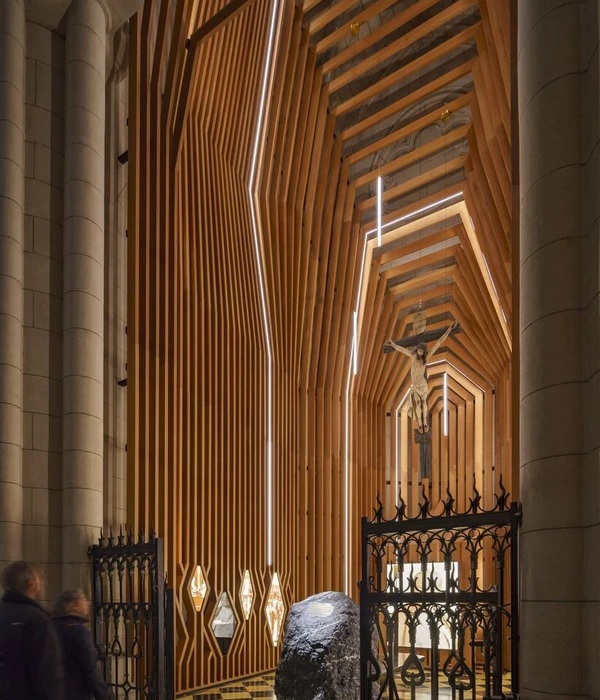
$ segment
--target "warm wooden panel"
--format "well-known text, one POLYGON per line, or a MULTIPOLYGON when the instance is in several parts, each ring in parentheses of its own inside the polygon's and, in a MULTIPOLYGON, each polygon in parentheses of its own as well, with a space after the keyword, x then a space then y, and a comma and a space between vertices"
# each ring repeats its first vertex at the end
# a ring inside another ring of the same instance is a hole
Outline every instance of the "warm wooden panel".
POLYGON ((273 571, 280 576, 285 605, 327 588, 357 594, 360 518, 371 513, 378 492, 392 505, 399 484, 412 510, 423 488, 439 501, 449 484, 460 506, 470 495, 474 478, 487 504, 501 472, 511 485, 511 166, 509 33, 507 3, 498 8, 488 0, 457 0, 451 3, 421 0, 397 12, 388 0, 283 2, 235 0, 226 11, 227 0, 148 0, 132 27, 130 144, 129 419, 130 509, 136 526, 154 524, 166 540, 169 577, 177 592, 177 689, 188 690, 274 667, 278 651, 271 646, 264 611, 273 571), (409 418, 397 409, 411 382, 407 358, 382 355, 383 341, 412 334, 412 312, 422 303, 432 329, 457 319, 464 330, 441 347, 431 370, 430 402, 434 440, 432 477, 419 484, 418 459, 409 418), (211 616, 222 591, 231 598, 240 624, 228 655, 223 658, 210 627, 211 616), (267 437, 273 435, 273 562, 266 561, 267 437), (199 564, 211 590, 202 612, 196 612, 187 589, 199 564), (263 107, 261 99, 272 8, 278 7, 273 66, 263 107), (238 595, 245 569, 249 569, 256 596, 250 620, 244 622, 238 595), (384 179, 383 245, 376 241, 376 177, 384 179), (448 376, 449 436, 442 436, 441 383, 448 376), (358 312, 358 373, 352 371, 354 312, 358 312), (211 28, 211 36, 198 44, 185 41, 204 25, 211 28), (264 136, 255 151, 257 123, 264 118, 264 136), (232 17, 215 29, 210 19, 232 17))
MULTIPOLYGON (((269 3, 249 3, 198 47, 188 95, 185 91, 186 40, 191 29, 192 2, 177 2, 172 25, 167 22, 169 2, 147 2, 132 29, 132 168, 136 188, 130 213, 130 246, 129 381, 133 388, 129 409, 130 509, 134 527, 154 527, 166 542, 167 573, 176 594, 175 620, 177 635, 176 690, 188 690, 273 667, 276 654, 263 615, 273 570, 267 565, 265 529, 266 493, 265 483, 266 355, 248 192, 250 158, 256 126, 270 15, 269 3), (225 591, 233 604, 238 626, 227 656, 222 655, 210 625, 219 598, 225 591), (244 619, 239 595, 245 570, 249 571, 256 598, 248 622, 244 619), (201 611, 195 609, 189 586, 200 565, 209 590, 201 611), (174 84, 162 96, 167 74, 174 84), (185 100, 185 119, 178 118, 185 100)), ((201 3, 195 20, 200 27, 226 3, 201 3)), ((290 599, 290 565, 279 569, 287 605, 290 599)), ((292 529, 297 516, 286 508, 276 515, 292 529)), ((276 488, 290 488, 295 476, 293 472, 279 480, 276 488)))

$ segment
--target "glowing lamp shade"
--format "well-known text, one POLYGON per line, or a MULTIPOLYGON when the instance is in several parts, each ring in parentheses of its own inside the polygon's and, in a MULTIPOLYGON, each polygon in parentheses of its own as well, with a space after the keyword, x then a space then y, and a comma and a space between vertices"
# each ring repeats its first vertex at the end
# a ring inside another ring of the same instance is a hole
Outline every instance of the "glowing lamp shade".
POLYGON ((207 595, 208 589, 201 566, 198 565, 190 582, 189 589, 192 600, 196 611, 201 611, 207 595))
POLYGON ((268 626, 274 648, 278 645, 285 615, 285 608, 278 576, 275 571, 271 584, 267 598, 267 604, 265 610, 268 626))
POLYGON ((242 585, 240 593, 240 599, 245 620, 248 620, 251 614, 254 597, 254 593, 251 579, 249 571, 246 570, 242 581, 242 585))

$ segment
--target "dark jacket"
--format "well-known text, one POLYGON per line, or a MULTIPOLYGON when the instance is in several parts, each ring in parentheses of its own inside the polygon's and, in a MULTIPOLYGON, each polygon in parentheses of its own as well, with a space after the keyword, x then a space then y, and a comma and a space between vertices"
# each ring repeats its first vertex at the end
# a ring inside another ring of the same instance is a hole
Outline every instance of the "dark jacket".
POLYGON ((20 594, 8 591, 4 596, 0 605, 0 700, 63 700, 62 667, 59 644, 50 616, 33 600, 20 594))
POLYGON ((98 666, 98 653, 93 641, 92 636, 86 625, 86 620, 80 616, 70 615, 65 617, 53 618, 62 644, 65 674, 65 687, 64 700, 90 700, 94 698, 98 700, 108 700, 114 697, 111 691, 104 682, 98 666))

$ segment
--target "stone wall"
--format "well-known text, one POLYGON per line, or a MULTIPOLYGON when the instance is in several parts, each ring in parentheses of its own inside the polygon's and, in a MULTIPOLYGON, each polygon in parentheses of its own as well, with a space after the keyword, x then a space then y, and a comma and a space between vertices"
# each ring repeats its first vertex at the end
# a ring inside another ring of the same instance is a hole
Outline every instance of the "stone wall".
POLYGON ((62 273, 64 110, 64 39, 49 29, 33 22, 27 22, 26 43, 27 66, 26 75, 25 185, 24 308, 23 335, 24 354, 23 387, 23 557, 45 567, 50 592, 60 587, 61 565, 62 410, 62 306, 63 284, 62 273))
POLYGON ((521 200, 521 490, 524 512, 522 535, 522 698, 534 700, 540 698, 600 697, 599 645, 597 632, 600 622, 600 484, 599 446, 600 384, 599 234, 600 100, 598 43, 599 39, 599 0, 520 0, 518 50, 521 200))
POLYGON ((76 0, 58 28, 43 16, 34 18, 21 0, 11 0, 0 7, 0 55, 10 58, 0 69, 0 120, 5 138, 0 138, 0 483, 0 564, 22 557, 44 567, 49 601, 63 586, 90 585, 86 551, 102 525, 116 528, 126 522, 126 388, 117 383, 126 377, 127 269, 127 167, 116 160, 127 148, 127 25, 111 35, 105 34, 115 23, 100 0, 76 0), (104 40, 108 46, 104 84, 104 40), (66 127, 67 105, 71 111, 71 127, 66 127))
POLYGON ((127 34, 124 27, 112 40, 111 48, 114 58, 114 65, 107 82, 106 208, 105 219, 106 238, 105 255, 105 409, 104 431, 105 499, 105 527, 118 526, 127 522, 126 500, 127 494, 126 466, 127 414, 127 386, 118 383, 127 378, 127 275, 128 165, 117 159, 128 150, 128 138, 127 117, 128 113, 127 44, 127 34))
POLYGON ((581 147, 582 218, 581 225, 581 318, 582 360, 581 373, 583 406, 582 467, 583 584, 582 599, 583 693, 592 698, 600 698, 600 602, 600 244, 600 0, 587 0, 581 3, 580 22, 581 31, 580 48, 581 93, 580 109, 582 114, 581 147))

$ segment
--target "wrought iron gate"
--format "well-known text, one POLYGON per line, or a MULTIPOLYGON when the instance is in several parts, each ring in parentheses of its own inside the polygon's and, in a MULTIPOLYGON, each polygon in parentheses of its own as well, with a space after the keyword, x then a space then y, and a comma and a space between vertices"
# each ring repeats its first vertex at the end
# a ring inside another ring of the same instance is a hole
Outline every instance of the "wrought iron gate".
POLYGON ((408 517, 406 503, 401 498, 393 519, 385 519, 380 499, 373 520, 362 520, 362 579, 360 587, 361 645, 361 700, 401 700, 419 697, 463 699, 516 697, 519 686, 518 663, 518 532, 521 516, 520 505, 508 502, 509 497, 500 480, 499 493, 494 496, 494 506, 486 511, 482 506, 482 499, 476 488, 466 510, 458 513, 451 493, 435 510, 423 489, 417 517, 408 517))
POLYGON ((94 616, 94 640, 99 649, 106 682, 114 692, 117 700, 171 700, 174 695, 173 672, 173 655, 172 592, 166 586, 163 557, 163 540, 153 533, 147 538, 141 533, 136 539, 132 533, 125 534, 121 531, 118 536, 100 537, 98 544, 90 547, 89 553, 92 563, 92 608, 94 616))

